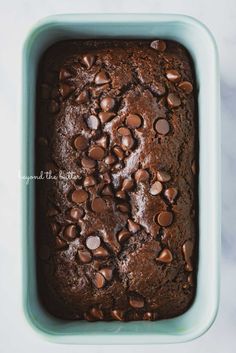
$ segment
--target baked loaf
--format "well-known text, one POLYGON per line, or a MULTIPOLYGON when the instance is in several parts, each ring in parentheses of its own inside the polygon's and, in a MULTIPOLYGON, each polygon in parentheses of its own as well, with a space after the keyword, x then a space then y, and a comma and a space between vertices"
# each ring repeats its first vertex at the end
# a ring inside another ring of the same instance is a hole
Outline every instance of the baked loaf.
POLYGON ((44 176, 36 184, 36 217, 38 285, 40 297, 49 312, 58 317, 66 319, 107 320, 153 320, 171 318, 184 312, 192 303, 195 291, 197 219, 196 159, 197 153, 197 120, 194 95, 195 88, 192 65, 188 53, 180 44, 171 41, 76 40, 57 43, 46 51, 39 64, 37 89, 36 149, 36 171, 44 176))

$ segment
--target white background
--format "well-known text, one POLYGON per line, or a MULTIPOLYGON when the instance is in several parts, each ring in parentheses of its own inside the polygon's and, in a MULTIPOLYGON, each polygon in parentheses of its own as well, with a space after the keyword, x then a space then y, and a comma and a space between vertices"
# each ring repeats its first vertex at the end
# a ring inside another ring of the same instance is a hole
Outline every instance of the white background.
POLYGON ((235 179, 236 173, 236 155, 235 151, 236 117, 235 111, 236 91, 236 5, 235 0, 170 0, 164 1, 146 0, 142 1, 122 0, 91 0, 87 1, 73 0, 0 0, 0 127, 0 152, 1 156, 0 191, 0 225, 1 229, 0 240, 0 353, 48 353, 61 352, 71 353, 80 350, 84 352, 119 352, 120 348, 123 352, 142 352, 149 353, 153 352, 210 353, 231 353, 236 352, 236 239, 236 217, 235 213, 236 185, 235 179), (193 342, 175 345, 114 347, 108 346, 76 346, 58 345, 47 342, 35 334, 24 320, 21 309, 20 286, 20 248, 19 225, 20 214, 19 203, 19 181, 17 176, 19 168, 19 124, 21 104, 20 95, 20 71, 22 43, 31 26, 40 18, 57 13, 77 13, 89 12, 104 12, 177 13, 191 15, 204 22, 213 33, 219 46, 221 65, 222 133, 222 188, 223 192, 222 253, 221 265, 222 271, 221 300, 219 313, 214 325, 205 335, 193 342))

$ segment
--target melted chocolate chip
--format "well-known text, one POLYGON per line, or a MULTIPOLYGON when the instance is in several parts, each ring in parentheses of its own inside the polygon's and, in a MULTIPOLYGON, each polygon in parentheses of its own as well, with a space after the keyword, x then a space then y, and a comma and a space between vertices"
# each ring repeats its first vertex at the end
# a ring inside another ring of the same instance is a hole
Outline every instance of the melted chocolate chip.
POLYGON ((168 263, 172 262, 173 258, 172 254, 169 249, 165 248, 165 250, 164 248, 156 259, 158 261, 164 263, 168 263))
POLYGON ((104 212, 106 208, 106 203, 102 198, 98 197, 94 198, 91 204, 91 207, 94 212, 99 213, 104 212))
POLYGON ((149 173, 144 169, 141 169, 137 170, 135 174, 135 178, 136 182, 139 182, 137 183, 147 181, 149 178, 149 173))
POLYGON ((83 62, 87 68, 88 69, 90 69, 93 65, 95 61, 95 57, 93 55, 89 54, 85 55, 84 55, 82 59, 83 62))
POLYGON ((92 130, 97 130, 99 128, 100 122, 99 124, 99 119, 94 115, 90 115, 87 120, 87 123, 88 127, 92 130))
POLYGON ((125 314, 123 310, 112 310, 111 313, 111 315, 114 320, 123 321, 124 319, 125 314))
POLYGON ((139 118, 141 117, 135 114, 129 114, 127 118, 126 119, 126 125, 131 128, 139 128, 141 126, 142 122, 141 118, 139 118))
POLYGON ((88 193, 84 190, 80 189, 78 190, 74 190, 71 197, 72 201, 78 204, 85 202, 88 198, 88 193))
POLYGON ((170 108, 176 108, 180 106, 181 105, 181 101, 178 95, 177 95, 173 93, 169 93, 167 97, 167 102, 170 108))
POLYGON ((88 145, 88 141, 87 140, 83 135, 80 135, 76 137, 74 141, 74 146, 77 150, 82 151, 86 149, 88 145))
POLYGON ((150 192, 151 195, 156 195, 160 194, 163 188, 162 184, 160 183, 162 182, 157 181, 153 183, 151 187, 149 192, 150 192))
POLYGON ((86 240, 86 244, 87 248, 91 250, 95 250, 95 249, 99 248, 99 247, 101 243, 100 237, 95 235, 93 235, 89 236, 86 240))
POLYGON ((192 261, 191 259, 193 251, 193 242, 191 240, 187 240, 183 245, 183 247, 182 247, 185 260, 186 264, 186 271, 190 271, 189 272, 193 271, 192 261))
POLYGON ((193 87, 191 83, 192 82, 186 81, 181 82, 178 86, 179 88, 187 94, 189 94, 193 91, 193 87))
POLYGON ((178 194, 178 192, 176 188, 169 188, 167 189, 166 189, 164 193, 166 197, 169 201, 169 202, 173 203, 176 198, 178 194))
POLYGON ((109 76, 105 71, 101 70, 95 77, 95 84, 100 85, 110 82, 110 80, 109 76))
POLYGON ((89 157, 95 160, 102 160, 104 158, 105 154, 105 153, 104 149, 100 146, 97 146, 96 145, 92 146, 89 150, 89 154, 88 152, 89 157))
POLYGON ((88 263, 92 261, 92 257, 91 253, 87 250, 81 250, 83 249, 77 251, 79 252, 77 253, 79 261, 82 263, 88 263))
POLYGON ((94 280, 94 282, 95 286, 99 289, 103 288, 105 285, 106 281, 104 277, 101 273, 97 272, 99 273, 96 273, 94 280))
POLYGON ((172 70, 167 70, 166 72, 166 76, 168 79, 170 81, 175 83, 179 81, 181 77, 181 76, 177 70, 171 69, 172 70))
POLYGON ((130 296, 129 298, 129 302, 130 306, 136 309, 140 309, 144 307, 144 299, 140 296, 136 295, 138 296, 130 296))
POLYGON ((171 225, 173 221, 173 213, 169 211, 163 211, 158 214, 157 219, 158 222, 161 226, 166 227, 171 225))
POLYGON ((102 99, 100 105, 103 111, 106 112, 113 110, 113 109, 115 105, 115 100, 113 98, 109 97, 106 97, 102 99))
POLYGON ((158 134, 164 135, 168 134, 169 130, 170 132, 170 127, 169 122, 165 119, 158 119, 155 124, 155 129, 158 134))
POLYGON ((166 45, 165 41, 161 40, 155 40, 151 42, 150 47, 158 51, 163 52, 166 50, 166 45))
POLYGON ((134 233, 138 232, 141 228, 141 226, 137 223, 130 219, 128 219, 128 228, 130 232, 134 233))
POLYGON ((69 225, 64 229, 63 236, 69 241, 74 240, 76 238, 77 234, 77 230, 75 225, 69 225))
POLYGON ((112 112, 102 111, 104 112, 100 112, 98 115, 100 120, 102 124, 109 122, 115 115, 116 114, 112 112))

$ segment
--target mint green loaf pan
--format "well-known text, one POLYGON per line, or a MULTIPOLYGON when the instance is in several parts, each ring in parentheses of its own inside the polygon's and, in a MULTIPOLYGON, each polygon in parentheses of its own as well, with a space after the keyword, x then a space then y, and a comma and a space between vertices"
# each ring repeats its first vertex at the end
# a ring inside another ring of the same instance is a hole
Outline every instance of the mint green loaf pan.
POLYGON ((21 175, 34 175, 35 98, 37 65, 40 57, 47 47, 60 40, 76 38, 139 38, 153 39, 160 38, 176 40, 185 46, 193 58, 199 91, 198 100, 199 128, 199 230, 199 249, 196 298, 187 312, 176 318, 152 322, 142 321, 124 323, 120 322, 105 322, 65 321, 57 319, 49 315, 41 305, 37 293, 35 250, 34 219, 34 185, 32 181, 27 185, 22 181, 22 236, 23 244, 22 259, 23 265, 22 272, 23 278, 22 285, 23 309, 26 317, 31 326, 49 340, 59 343, 88 344, 148 344, 181 342, 193 339, 204 333, 212 324, 216 316, 219 300, 220 224, 220 161, 219 72, 217 50, 214 40, 206 27, 193 18, 180 15, 136 14, 104 14, 100 15, 90 14, 61 15, 49 17, 41 21, 31 30, 25 43, 23 51, 22 140, 22 156, 21 175))

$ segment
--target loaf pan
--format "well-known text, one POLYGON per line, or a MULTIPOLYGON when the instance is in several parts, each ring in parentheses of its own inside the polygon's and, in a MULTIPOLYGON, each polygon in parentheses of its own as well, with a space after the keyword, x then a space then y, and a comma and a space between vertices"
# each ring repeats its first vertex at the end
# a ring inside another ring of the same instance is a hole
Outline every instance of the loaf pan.
POLYGON ((220 222, 220 165, 219 82, 218 59, 216 45, 212 36, 206 27, 195 19, 181 15, 137 14, 104 14, 100 15, 86 14, 53 16, 42 20, 31 30, 25 42, 23 50, 22 123, 22 154, 21 175, 34 175, 35 100, 37 68, 40 56, 49 46, 58 41, 68 39, 94 38, 169 39, 177 41, 186 47, 193 59, 198 90, 199 146, 199 252, 198 260, 197 287, 195 299, 189 310, 180 316, 171 319, 152 322, 140 321, 124 323, 120 322, 107 322, 63 321, 50 316, 41 305, 37 294, 34 223, 34 184, 32 180, 29 184, 22 182, 22 264, 22 304, 24 313, 31 326, 49 340, 59 343, 88 344, 142 344, 175 343, 193 339, 204 333, 212 324, 216 316, 219 299, 220 222))

